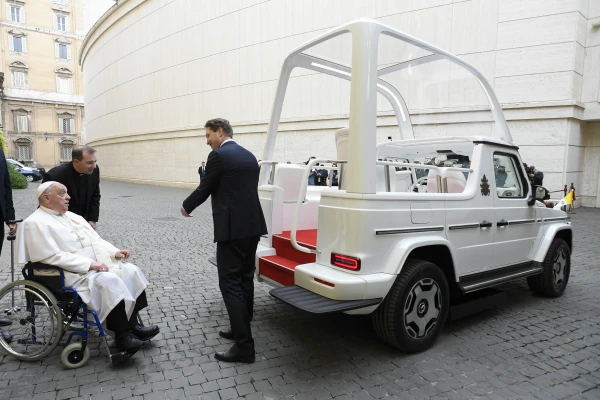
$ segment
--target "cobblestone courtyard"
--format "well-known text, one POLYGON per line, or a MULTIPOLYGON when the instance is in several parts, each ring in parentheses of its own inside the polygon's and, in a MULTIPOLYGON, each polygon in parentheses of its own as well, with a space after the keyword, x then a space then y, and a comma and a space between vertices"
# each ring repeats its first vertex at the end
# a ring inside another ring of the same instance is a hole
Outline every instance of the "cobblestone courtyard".
MULTIPOLYGON (((268 294, 270 287, 257 282, 253 325, 258 361, 252 365, 219 363, 214 360, 213 352, 229 348, 231 342, 220 338, 217 332, 228 325, 217 282, 216 268, 206 260, 214 254, 210 203, 196 210, 192 219, 184 219, 179 213, 180 204, 191 190, 128 184, 105 181, 101 183, 102 196, 99 234, 119 247, 132 249, 133 262, 142 268, 151 283, 148 291, 150 308, 142 317, 161 327, 161 334, 125 364, 115 367, 107 361, 106 352, 96 334, 91 338, 92 358, 84 368, 65 371, 60 362, 60 348, 41 362, 25 363, 0 353, 0 399, 198 399, 372 399, 389 398, 408 399, 600 399, 600 209, 579 209, 572 218, 575 234, 571 278, 565 295, 557 300, 535 297, 528 289, 525 280, 502 286, 509 294, 507 303, 494 309, 447 325, 433 348, 420 354, 403 354, 378 339, 368 318, 343 315, 313 316, 279 303, 268 294)), ((37 206, 34 192, 38 184, 33 182, 28 189, 14 192, 15 207, 19 218, 28 216, 37 206)), ((5 241, 0 263, 0 282, 3 286, 10 278, 10 245, 5 241)))

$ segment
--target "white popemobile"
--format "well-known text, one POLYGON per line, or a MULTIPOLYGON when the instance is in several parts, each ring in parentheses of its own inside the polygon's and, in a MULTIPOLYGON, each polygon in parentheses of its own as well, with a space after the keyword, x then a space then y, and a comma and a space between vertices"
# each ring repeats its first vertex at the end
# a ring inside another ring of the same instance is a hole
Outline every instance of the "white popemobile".
POLYGON ((524 277, 534 292, 551 297, 561 296, 569 279, 572 233, 570 222, 563 211, 546 208, 542 202, 547 196, 546 188, 530 187, 518 150, 514 145, 500 105, 490 85, 479 71, 463 60, 441 49, 373 20, 360 19, 338 27, 301 46, 286 57, 279 80, 264 152, 258 191, 269 233, 261 239, 257 252, 257 278, 278 287, 270 292, 278 299, 312 313, 344 312, 350 314, 370 314, 377 334, 390 344, 407 352, 418 352, 430 347, 444 326, 452 302, 472 292, 524 277), (489 101, 496 137, 447 137, 415 139, 407 106, 402 95, 383 76, 441 60, 469 73, 478 83, 489 101), (337 160, 315 159, 306 166, 279 164, 272 159, 287 84, 294 68, 302 68, 351 81, 349 128, 336 131, 337 160), (376 143, 377 93, 388 99, 397 117, 401 140, 376 143), (315 57, 310 49, 341 35, 351 35, 352 53, 351 67, 315 57), (382 37, 416 49, 424 56, 378 68, 378 45, 382 37), (316 163, 334 163, 339 167, 339 187, 307 187, 309 173, 316 163))

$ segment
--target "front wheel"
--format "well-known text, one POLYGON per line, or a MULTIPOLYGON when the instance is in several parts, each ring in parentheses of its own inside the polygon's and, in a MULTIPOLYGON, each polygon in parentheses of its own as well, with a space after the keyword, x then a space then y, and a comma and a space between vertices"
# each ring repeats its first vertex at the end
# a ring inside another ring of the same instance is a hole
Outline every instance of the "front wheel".
POLYGON ((34 179, 32 175, 26 175, 26 180, 29 182, 33 182, 34 179))
POLYGON ((449 288, 445 275, 437 265, 427 261, 410 259, 405 265, 385 299, 373 314, 372 319, 375 330, 382 339, 407 353, 414 353, 423 351, 431 347, 443 328, 449 311, 449 288))
POLYGON ((82 343, 73 343, 64 348, 61 354, 61 362, 66 369, 75 369, 81 367, 86 364, 90 357, 90 351, 87 346, 83 352, 82 349, 82 343))
POLYGON ((528 285, 533 292, 537 294, 549 297, 559 297, 564 293, 569 279, 570 271, 570 249, 567 243, 561 238, 555 238, 550 247, 542 264, 542 273, 538 275, 527 278, 528 285))

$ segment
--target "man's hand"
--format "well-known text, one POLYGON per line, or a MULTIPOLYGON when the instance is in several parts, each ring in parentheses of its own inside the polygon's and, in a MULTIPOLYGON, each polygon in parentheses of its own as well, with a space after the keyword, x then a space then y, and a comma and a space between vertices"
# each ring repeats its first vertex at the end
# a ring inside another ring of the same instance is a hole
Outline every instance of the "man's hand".
POLYGON ((93 229, 96 230, 96 222, 92 221, 88 221, 88 222, 93 229))
POLYGON ((7 225, 9 228, 9 235, 15 235, 17 228, 17 224, 13 223, 7 223, 7 225))
POLYGON ((98 262, 92 262, 89 269, 97 272, 108 272, 109 270, 108 266, 105 265, 105 264, 98 262))
POLYGON ((194 216, 188 213, 187 212, 182 206, 181 209, 181 214, 185 217, 192 217, 194 216))
POLYGON ((130 251, 126 249, 122 249, 124 250, 119 250, 119 251, 115 253, 115 258, 119 260, 124 259, 128 259, 130 256, 130 251))

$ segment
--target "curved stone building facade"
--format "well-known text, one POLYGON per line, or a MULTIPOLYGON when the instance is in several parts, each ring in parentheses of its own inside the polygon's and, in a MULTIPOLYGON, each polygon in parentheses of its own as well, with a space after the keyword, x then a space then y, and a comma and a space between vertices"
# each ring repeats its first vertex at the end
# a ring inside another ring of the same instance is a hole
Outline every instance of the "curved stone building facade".
MULTIPOLYGON (((372 17, 459 55, 480 69, 492 84, 504 108, 516 144, 520 146, 523 159, 545 173, 544 185, 554 191, 573 182, 584 205, 600 207, 600 3, 594 0, 528 1, 506 0, 121 0, 100 19, 85 38, 80 55, 85 85, 86 141, 99 150, 103 178, 145 183, 195 187, 198 182, 198 167, 211 150, 205 145, 203 124, 212 117, 229 118, 234 128, 234 139, 261 158, 266 130, 281 66, 286 54, 304 42, 336 26, 359 17, 372 17)), ((277 160, 298 163, 312 156, 335 157, 334 131, 348 125, 349 83, 299 70, 291 77, 275 153, 277 160)), ((427 70, 398 77, 397 84, 407 101, 416 137, 490 134, 493 125, 477 87, 449 65, 438 65, 437 76, 420 75, 427 70)), ((351 51, 348 39, 342 38, 313 52, 315 56, 349 63, 351 51)), ((379 104, 378 134, 382 140, 397 133, 395 118, 383 101, 379 104)), ((419 57, 407 48, 381 48, 380 64, 419 57)))

